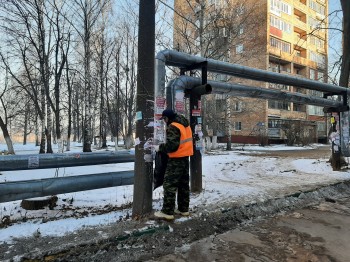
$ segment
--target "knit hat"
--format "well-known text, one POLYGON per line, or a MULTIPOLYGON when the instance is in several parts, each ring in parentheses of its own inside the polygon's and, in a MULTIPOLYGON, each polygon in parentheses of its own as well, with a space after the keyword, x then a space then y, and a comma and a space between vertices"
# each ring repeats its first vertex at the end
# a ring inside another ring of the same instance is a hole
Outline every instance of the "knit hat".
POLYGON ((168 120, 171 120, 175 118, 176 114, 172 109, 167 109, 162 112, 162 117, 159 119, 164 119, 166 117, 170 119, 168 120))

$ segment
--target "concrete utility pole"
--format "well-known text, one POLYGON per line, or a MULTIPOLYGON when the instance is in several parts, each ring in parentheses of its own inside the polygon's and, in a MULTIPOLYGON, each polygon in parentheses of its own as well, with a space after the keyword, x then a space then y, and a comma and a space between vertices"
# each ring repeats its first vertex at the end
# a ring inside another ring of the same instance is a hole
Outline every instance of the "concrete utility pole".
POLYGON ((154 98, 154 70, 155 48, 155 0, 140 0, 139 9, 138 54, 137 90, 136 111, 136 135, 135 158, 135 169, 132 218, 138 218, 152 211, 152 192, 153 170, 153 161, 150 148, 145 147, 146 142, 153 139, 153 126, 150 124, 153 122, 154 98))

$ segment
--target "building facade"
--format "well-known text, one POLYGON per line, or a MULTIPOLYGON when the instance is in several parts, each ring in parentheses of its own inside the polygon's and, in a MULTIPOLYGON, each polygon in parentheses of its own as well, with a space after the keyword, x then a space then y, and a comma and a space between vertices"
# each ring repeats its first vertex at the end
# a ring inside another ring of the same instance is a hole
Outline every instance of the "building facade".
MULTIPOLYGON (((328 47, 327 32, 328 22, 327 18, 328 0, 249 0, 245 1, 229 0, 205 0, 201 1, 187 0, 175 0, 174 35, 174 48, 180 51, 252 67, 324 82, 327 82, 327 59, 328 47)), ((203 111, 204 129, 210 135, 217 136, 223 140, 230 138, 232 142, 263 143, 267 140, 271 142, 282 142, 295 136, 296 142, 305 143, 327 141, 327 120, 322 107, 293 103, 286 101, 279 101, 233 97, 228 98, 221 95, 213 95, 203 101, 203 111)), ((230 81, 255 86, 274 89, 280 89, 286 92, 297 92, 314 96, 324 96, 321 92, 290 86, 262 82, 212 74, 210 78, 221 81, 230 81)))

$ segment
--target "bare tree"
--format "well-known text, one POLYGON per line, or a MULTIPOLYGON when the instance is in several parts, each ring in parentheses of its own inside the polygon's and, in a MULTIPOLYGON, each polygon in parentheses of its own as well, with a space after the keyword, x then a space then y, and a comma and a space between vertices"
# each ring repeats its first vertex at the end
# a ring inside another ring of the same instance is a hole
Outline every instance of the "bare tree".
POLYGON ((113 51, 115 63, 114 61, 114 68, 111 72, 115 75, 112 78, 112 82, 108 89, 106 84, 106 102, 108 121, 112 135, 114 139, 115 145, 115 150, 118 151, 118 138, 120 133, 121 119, 120 115, 121 93, 120 91, 121 87, 121 69, 120 65, 121 49, 121 45, 123 38, 121 37, 115 40, 115 45, 113 51))
POLYGON ((94 36, 97 32, 95 30, 95 26, 101 14, 105 8, 109 8, 110 2, 109 0, 92 0, 94 1, 86 0, 74 0, 73 8, 76 15, 76 23, 74 23, 76 31, 80 39, 83 46, 83 66, 84 64, 83 73, 84 77, 83 81, 84 91, 84 110, 83 114, 84 118, 83 143, 83 152, 91 152, 92 134, 92 108, 95 103, 93 86, 92 85, 91 63, 92 57, 92 41, 94 36))
MULTIPOLYGON (((61 139, 60 122, 60 82, 63 68, 67 59, 62 50, 68 46, 66 43, 69 42, 69 34, 65 33, 62 11, 65 2, 51 1, 49 5, 43 0, 30 1, 32 2, 14 1, 6 5, 2 6, 2 11, 8 15, 3 17, 4 24, 2 29, 8 33, 7 43, 12 43, 12 53, 21 58, 21 62, 27 75, 28 85, 19 81, 19 85, 24 89, 35 104, 41 120, 41 134, 40 153, 45 153, 45 145, 47 140, 47 147, 46 152, 53 153, 51 142, 52 124, 51 109, 55 114, 56 136, 59 140, 61 139), (53 74, 54 80, 54 99, 51 98, 51 78, 53 74), (39 84, 41 88, 40 92, 37 92, 36 87, 39 84), (40 78, 40 82, 36 81, 40 78)), ((15 79, 19 80, 16 73, 13 69, 9 71, 15 79)), ((10 68, 10 64, 6 64, 10 68)))
POLYGON ((124 119, 123 126, 124 127, 123 132, 124 141, 126 148, 130 148, 133 144, 133 136, 132 136, 134 128, 135 105, 136 89, 136 70, 137 50, 136 27, 134 23, 132 27, 125 23, 126 37, 126 42, 124 48, 125 58, 122 64, 122 67, 126 77, 125 80, 125 87, 122 91, 123 98, 122 100, 124 105, 123 106, 124 119))
POLYGON ((14 99, 10 99, 9 93, 9 84, 7 70, 6 68, 5 81, 4 86, 0 89, 2 90, 0 94, 1 109, 0 112, 2 112, 2 115, 0 115, 0 127, 2 132, 8 149, 8 153, 11 154, 15 154, 11 137, 10 136, 8 126, 8 121, 13 117, 8 113, 9 107, 8 105, 18 104, 17 103, 14 99))

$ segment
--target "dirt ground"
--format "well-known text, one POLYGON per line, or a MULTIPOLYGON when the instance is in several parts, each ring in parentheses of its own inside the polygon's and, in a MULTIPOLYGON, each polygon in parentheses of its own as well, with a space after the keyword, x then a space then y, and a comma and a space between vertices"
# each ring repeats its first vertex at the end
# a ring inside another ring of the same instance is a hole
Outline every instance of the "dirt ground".
MULTIPOLYGON (((178 216, 174 222, 157 221, 147 218, 136 221, 131 220, 97 228, 91 228, 61 237, 35 237, 24 239, 20 239, 14 244, 0 244, 0 261, 163 261, 311 261, 350 261, 346 251, 350 250, 349 224, 350 206, 347 201, 350 196, 350 182, 340 182, 333 185, 315 188, 306 192, 299 192, 260 202, 240 205, 236 204, 227 204, 220 209, 207 207, 203 209, 195 210, 190 219, 183 219, 178 216)), ((286 151, 266 152, 260 155, 287 158, 294 154, 301 158, 327 158, 331 153, 328 145, 315 150, 286 151)))
POLYGON ((349 219, 350 213, 350 206, 348 198, 344 198, 337 201, 325 201, 318 205, 262 220, 257 220, 248 224, 243 225, 239 225, 234 229, 221 234, 213 235, 195 242, 187 247, 178 249, 172 254, 151 261, 158 261, 162 262, 171 261, 232 261, 236 262, 253 261, 293 261, 298 262, 335 261, 350 262, 350 228, 350 223, 349 219))

